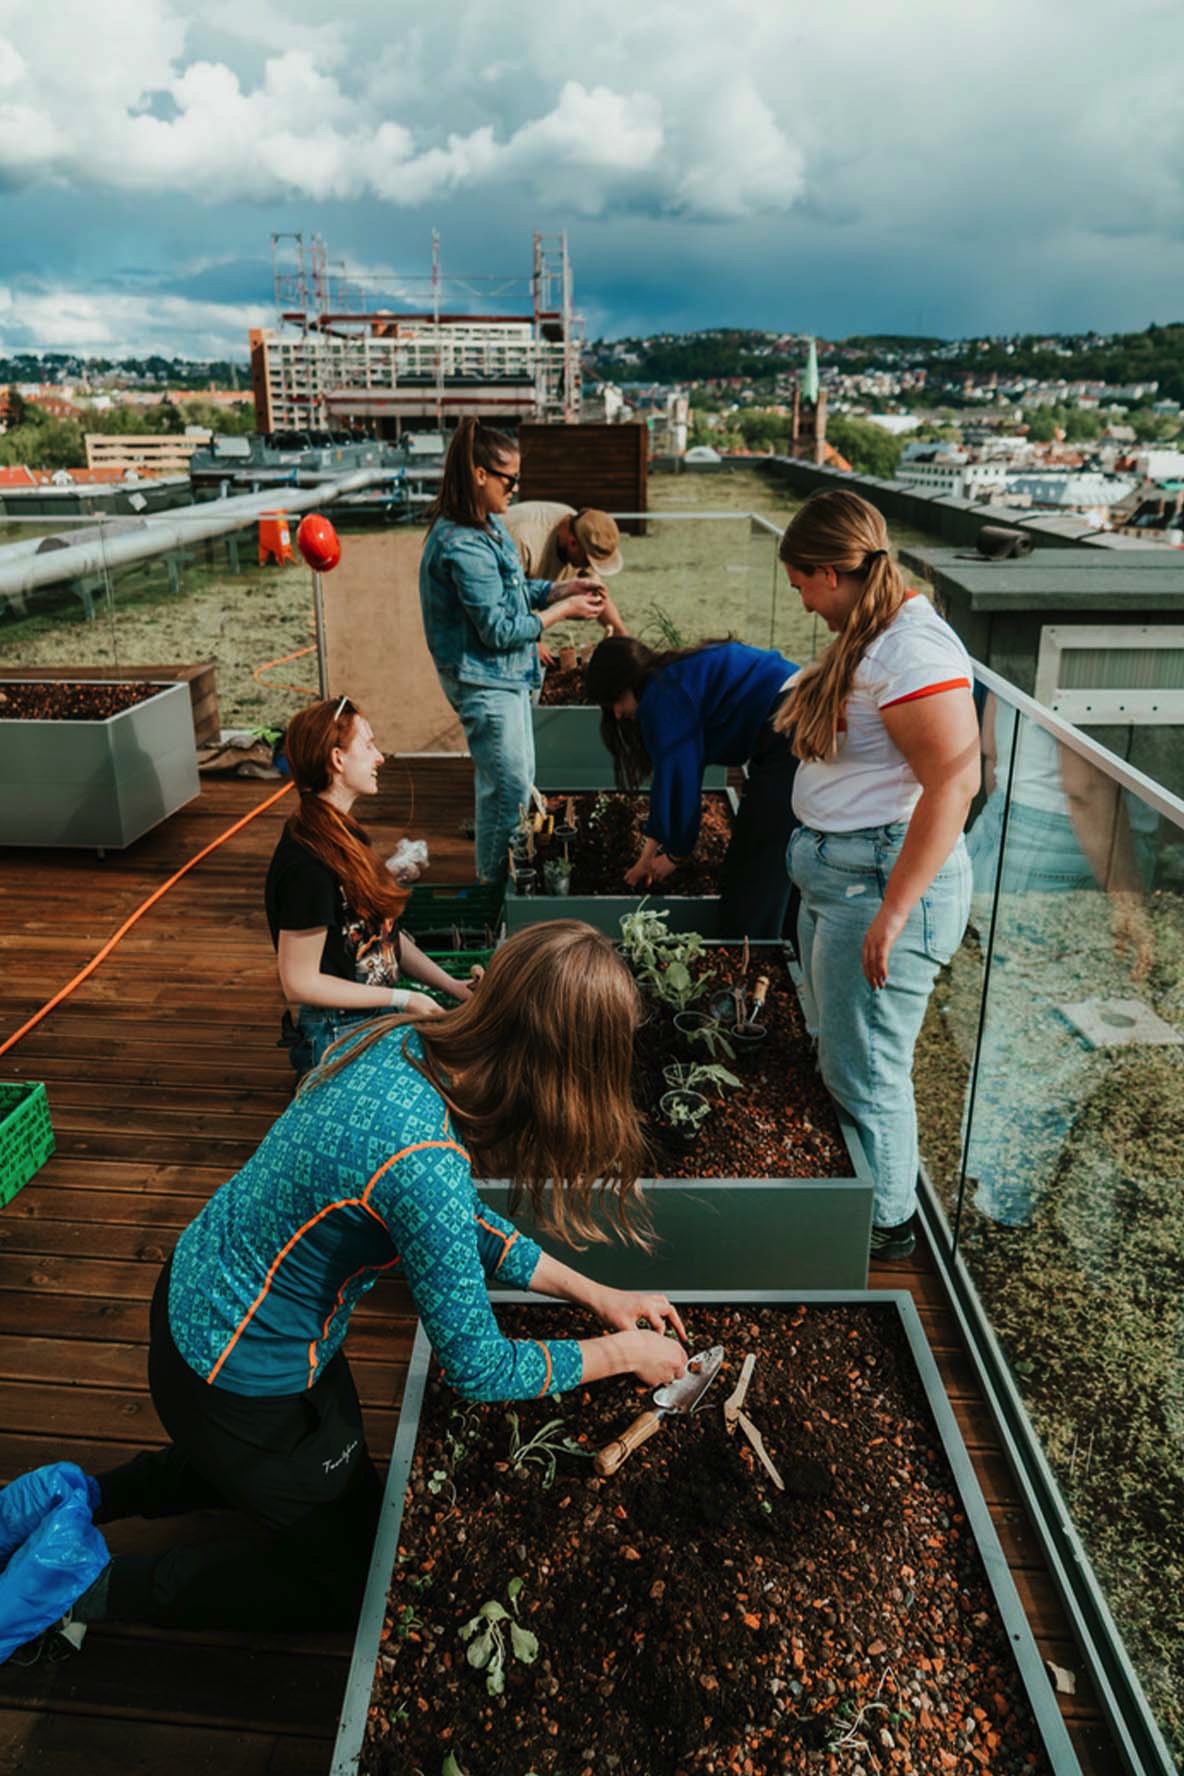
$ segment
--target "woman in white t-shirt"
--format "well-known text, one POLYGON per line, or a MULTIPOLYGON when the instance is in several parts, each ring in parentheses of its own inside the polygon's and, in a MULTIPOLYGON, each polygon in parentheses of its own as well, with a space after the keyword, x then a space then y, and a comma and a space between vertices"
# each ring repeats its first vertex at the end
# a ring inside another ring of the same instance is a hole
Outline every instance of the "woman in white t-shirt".
POLYGON ((807 1022, 817 1038, 820 1068, 829 1090, 857 1124, 876 1183, 872 1256, 899 1259, 913 1250, 918 1157, 912 1067, 914 1047, 938 968, 952 958, 966 928, 972 879, 961 832, 979 780, 979 743, 969 658, 957 637, 926 600, 909 591, 891 557, 883 516, 855 493, 837 489, 812 496, 787 527, 778 552, 806 610, 821 616, 836 637, 818 661, 797 675, 777 717, 800 760, 792 801, 800 825, 791 838, 787 864, 801 895, 799 934, 807 1022))

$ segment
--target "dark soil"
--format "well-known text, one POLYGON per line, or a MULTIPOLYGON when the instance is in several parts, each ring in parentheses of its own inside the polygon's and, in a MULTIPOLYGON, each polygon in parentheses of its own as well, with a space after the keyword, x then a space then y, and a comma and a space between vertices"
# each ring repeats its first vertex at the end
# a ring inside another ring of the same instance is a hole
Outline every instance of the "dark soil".
POLYGON ((646 1114, 655 1177, 805 1178, 850 1176, 851 1164, 839 1129, 833 1103, 817 1071, 798 1002, 783 956, 757 949, 744 976, 742 946, 712 946, 704 966, 715 975, 706 995, 691 1009, 706 1009, 717 991, 746 980, 750 993, 759 974, 769 975, 771 984, 761 1021, 769 1030, 758 1057, 747 1060, 718 1058, 741 1081, 740 1088, 727 1090, 721 1100, 709 1085, 700 1087, 716 1105, 690 1151, 671 1141, 658 1109, 660 1097, 669 1089, 661 1069, 671 1061, 711 1060, 701 1046, 689 1047, 674 1026, 672 1011, 650 998, 650 1015, 636 1037, 634 1098, 646 1114))
POLYGON ((144 683, 122 683, 100 684, 67 682, 0 682, 0 719, 102 721, 133 707, 157 694, 164 686, 144 683))
MULTIPOLYGON (((642 829, 650 813, 648 795, 612 791, 552 795, 544 798, 558 825, 565 822, 569 803, 578 838, 566 845, 560 840, 536 836, 534 866, 538 873, 538 891, 543 891, 543 865, 547 860, 562 858, 566 850, 572 866, 570 893, 576 895, 636 895, 624 882, 624 874, 635 862, 646 840, 642 829)), ((720 867, 731 835, 731 810, 725 795, 718 791, 703 796, 701 829, 693 856, 653 890, 662 895, 718 895, 720 867)))
MULTIPOLYGON (((550 1488, 543 1466, 511 1466, 511 1409, 525 1439, 555 1416, 590 1456, 647 1404, 645 1392, 624 1377, 565 1398, 478 1407, 459 1402, 437 1373, 427 1392, 361 1759, 364 1776, 436 1776, 450 1754, 466 1776, 696 1776, 700 1773, 844 1772, 1034 1776, 1051 1771, 898 1321, 886 1308, 748 1307, 684 1309, 693 1348, 724 1343, 728 1361, 696 1416, 664 1425, 612 1478, 598 1479, 586 1457, 559 1451, 550 1488), (516 1612, 539 1644, 532 1664, 507 1656, 505 1695, 489 1696, 483 1672, 470 1667, 459 1631, 490 1599, 512 1611, 506 1586, 521 1579, 516 1612), (727 1434, 722 1409, 749 1350, 758 1356, 745 1406, 787 1484, 776 1491, 739 1431, 727 1434)), ((572 1337, 591 1332, 576 1309, 508 1308, 499 1316, 510 1335, 572 1337)))
POLYGON ((583 670, 578 666, 564 671, 557 665, 546 669, 539 700, 541 706, 589 706, 584 684, 583 670))

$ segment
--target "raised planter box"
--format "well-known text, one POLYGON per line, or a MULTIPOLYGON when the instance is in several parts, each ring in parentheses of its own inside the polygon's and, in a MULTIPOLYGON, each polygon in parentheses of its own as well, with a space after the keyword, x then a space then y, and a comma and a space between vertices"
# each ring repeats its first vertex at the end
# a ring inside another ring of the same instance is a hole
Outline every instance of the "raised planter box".
MULTIPOLYGON (((612 789, 615 784, 612 758, 600 737, 600 709, 593 705, 536 705, 533 710, 536 785, 543 791, 612 789)), ((704 773, 703 786, 707 789, 723 789, 727 782, 727 767, 710 765, 704 773)))
MULTIPOLYGON (((601 1481, 588 1463, 560 1448, 550 1489, 544 1467, 514 1469, 506 1406, 469 1407, 453 1420, 422 1329, 413 1351, 330 1775, 403 1776, 410 1769, 481 1776, 530 1770, 651 1772, 747 1769, 980 1769, 1037 1776, 1080 1776, 1080 1769, 912 1300, 907 1293, 748 1290, 679 1293, 693 1343, 722 1342, 728 1366, 692 1419, 665 1424, 621 1471, 601 1481), (727 1434, 721 1410, 748 1351, 758 1356, 746 1404, 788 1488, 776 1492, 739 1432, 727 1434), (466 1624, 492 1599, 506 1611, 504 1695, 466 1653, 466 1624), (529 1634, 510 1642, 510 1614, 529 1634)), ((592 1450, 608 1442, 646 1401, 628 1379, 513 1408, 523 1440, 556 1416, 592 1450)), ((587 1316, 519 1295, 498 1304, 514 1336, 584 1335, 587 1316)))
POLYGON ((0 837, 5 845, 122 849, 200 794, 190 696, 187 684, 170 684, 130 709, 100 720, 0 718, 0 837))
MULTIPOLYGON (((208 660, 190 664, 176 664, 120 666, 118 671, 120 682, 158 683, 162 684, 180 682, 188 685, 191 703, 195 744, 199 747, 218 743, 221 733, 215 662, 208 660)), ((28 681, 55 681, 99 683, 112 680, 112 667, 44 667, 17 669, 5 666, 5 680, 28 681)))
MULTIPOLYGON (((696 932, 711 939, 725 939, 736 934, 721 931, 718 918, 719 898, 716 894, 546 894, 522 895, 513 881, 507 883, 503 916, 508 934, 545 919, 564 918, 583 920, 611 937, 619 937, 621 917, 636 911, 643 900, 650 909, 668 914, 668 929, 679 932, 696 932)), ((550 796, 578 793, 578 786, 566 783, 547 790, 550 796)), ((734 815, 739 803, 735 792, 725 788, 723 792, 734 815)), ((622 874, 633 859, 622 858, 622 874)))

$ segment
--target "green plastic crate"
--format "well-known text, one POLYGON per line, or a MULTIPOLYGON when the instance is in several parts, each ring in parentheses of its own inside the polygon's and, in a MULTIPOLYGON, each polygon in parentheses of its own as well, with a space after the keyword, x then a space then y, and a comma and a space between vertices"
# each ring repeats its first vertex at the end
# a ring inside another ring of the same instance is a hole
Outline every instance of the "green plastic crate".
POLYGON ((0 1083, 0 1206, 7 1204, 49 1158, 55 1146, 45 1086, 38 1082, 0 1083))
MULTIPOLYGON (((436 951, 425 952, 443 971, 453 978, 467 980, 471 967, 477 965, 486 968, 493 953, 493 949, 479 949, 436 951)), ((445 998, 444 994, 433 988, 419 988, 441 1003, 451 1006, 456 1002, 445 998)))
POLYGON ((425 936, 432 940, 423 947, 433 953, 444 949, 479 948, 485 946, 486 933, 495 936, 502 922, 505 891, 505 883, 490 884, 473 882, 464 885, 424 884, 415 886, 399 921, 403 930, 418 943, 425 936), (454 942, 451 933, 459 935, 459 943, 454 942))

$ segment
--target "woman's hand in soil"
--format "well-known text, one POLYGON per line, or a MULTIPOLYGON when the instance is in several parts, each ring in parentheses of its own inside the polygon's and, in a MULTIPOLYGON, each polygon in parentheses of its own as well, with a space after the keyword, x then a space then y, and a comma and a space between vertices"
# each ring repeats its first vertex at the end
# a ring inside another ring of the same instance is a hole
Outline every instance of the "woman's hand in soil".
POLYGON ((652 1331, 637 1329, 618 1334, 626 1344, 628 1366, 643 1384, 655 1388, 680 1378, 686 1371, 688 1356, 682 1344, 673 1339, 652 1331))
POLYGON ((638 1328, 640 1322, 645 1322, 654 1332, 665 1333, 668 1329, 685 1342, 687 1334, 676 1308, 661 1294, 621 1290, 605 1287, 596 1303, 595 1310, 602 1322, 615 1330, 629 1332, 638 1328))
POLYGON ((633 866, 625 873, 624 882, 631 887, 646 887, 657 881, 662 881, 672 874, 677 867, 675 861, 659 851, 650 841, 633 866))

